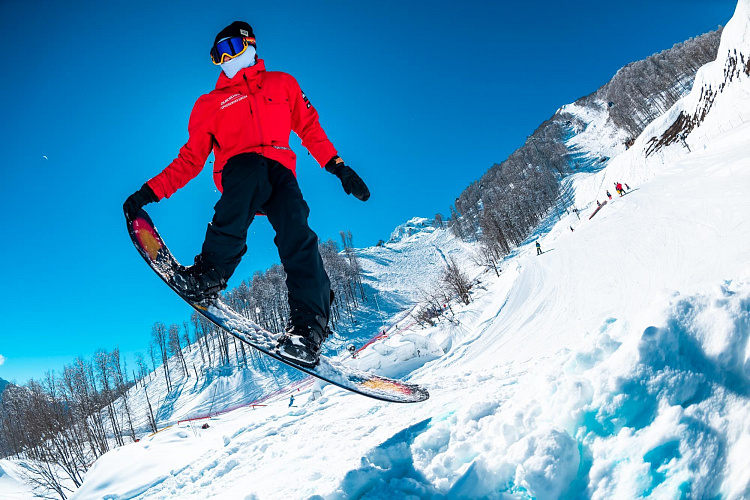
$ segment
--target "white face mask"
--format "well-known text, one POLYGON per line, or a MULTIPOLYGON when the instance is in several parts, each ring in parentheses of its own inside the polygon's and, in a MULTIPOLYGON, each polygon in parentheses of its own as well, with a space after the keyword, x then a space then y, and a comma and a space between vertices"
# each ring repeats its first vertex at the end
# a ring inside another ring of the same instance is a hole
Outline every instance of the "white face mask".
POLYGON ((255 65, 256 48, 252 46, 248 46, 246 50, 241 55, 229 60, 219 66, 228 78, 233 78, 240 70, 255 65))

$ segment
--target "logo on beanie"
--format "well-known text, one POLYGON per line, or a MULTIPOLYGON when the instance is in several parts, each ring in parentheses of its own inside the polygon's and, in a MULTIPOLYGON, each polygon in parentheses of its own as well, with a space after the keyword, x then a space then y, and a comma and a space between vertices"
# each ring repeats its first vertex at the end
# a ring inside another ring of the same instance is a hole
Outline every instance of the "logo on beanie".
POLYGON ((250 36, 249 35, 248 31, 241 29, 240 30, 240 34, 246 37, 250 36))

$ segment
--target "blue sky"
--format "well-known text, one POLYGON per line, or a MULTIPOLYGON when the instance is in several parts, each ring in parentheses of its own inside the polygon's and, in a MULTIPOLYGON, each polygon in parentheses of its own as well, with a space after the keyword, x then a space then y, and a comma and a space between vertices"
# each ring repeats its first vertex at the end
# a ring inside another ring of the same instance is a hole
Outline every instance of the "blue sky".
MULTIPOLYGON (((296 2, 117 1, 109 2, 6 0, 0 3, 1 80, 0 88, 2 247, 5 281, 0 298, 5 315, 0 341, 0 377, 20 383, 101 349, 119 346, 123 353, 146 352, 153 322, 183 323, 191 310, 158 279, 135 252, 126 233, 121 208, 124 199, 169 163, 187 138, 187 119, 196 98, 212 89, 219 72, 207 55, 216 32, 234 20, 247 20, 255 29, 259 53, 269 69, 293 74, 320 113, 322 125, 344 159, 366 180, 373 196, 366 204, 344 194, 337 179, 318 167, 294 137, 300 184, 312 211, 309 223, 322 239, 337 238, 339 230, 352 230, 356 247, 370 246, 387 237, 395 226, 413 217, 444 213, 463 188, 522 144, 526 136, 562 105, 594 91, 624 65, 726 23, 734 11, 735 0, 676 0, 627 2, 446 2, 296 2)), ((148 210, 179 260, 187 262, 198 252, 217 196, 208 168, 183 190, 148 210)), ((257 220, 250 229, 249 250, 229 286, 278 261, 271 228, 266 220, 257 220)))

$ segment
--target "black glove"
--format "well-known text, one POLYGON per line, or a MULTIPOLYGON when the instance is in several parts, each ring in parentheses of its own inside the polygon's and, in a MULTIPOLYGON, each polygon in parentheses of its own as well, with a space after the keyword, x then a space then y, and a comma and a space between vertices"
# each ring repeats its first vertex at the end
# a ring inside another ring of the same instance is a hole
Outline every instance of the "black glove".
POLYGON ((335 156, 324 166, 327 171, 337 176, 341 181, 344 191, 348 194, 352 194, 361 201, 367 201, 370 196, 369 190, 363 180, 350 167, 345 165, 343 160, 339 156, 335 156))
POLYGON ((127 198, 123 205, 124 212, 128 220, 134 220, 137 216, 140 209, 147 204, 160 201, 148 184, 144 184, 140 189, 127 198))

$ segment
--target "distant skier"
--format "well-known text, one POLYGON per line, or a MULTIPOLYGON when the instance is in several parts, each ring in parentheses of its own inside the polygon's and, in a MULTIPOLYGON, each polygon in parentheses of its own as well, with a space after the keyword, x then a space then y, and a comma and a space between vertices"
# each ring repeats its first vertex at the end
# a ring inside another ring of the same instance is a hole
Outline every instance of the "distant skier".
POLYGON ((294 396, 293 393, 290 397, 290 399, 288 407, 292 407, 294 403, 294 396))
POLYGON ((607 189, 606 194, 609 200, 612 200, 612 196, 610 192, 607 189))
POLYGON ((214 90, 200 97, 193 108, 188 126, 189 138, 176 159, 159 174, 151 179, 125 201, 124 208, 127 217, 132 221, 144 205, 169 197, 195 177, 203 168, 210 153, 214 152, 213 178, 222 195, 214 208, 213 220, 208 226, 201 253, 195 257, 194 265, 180 269, 174 275, 174 284, 188 298, 199 301, 215 298, 224 289, 247 249, 246 242, 248 229, 256 214, 266 215, 276 234, 275 241, 286 275, 290 313, 289 321, 276 349, 281 356, 306 366, 317 364, 323 343, 329 333, 328 322, 330 315, 330 283, 318 250, 318 238, 308 225, 309 208, 302 196, 296 177, 296 156, 289 145, 290 131, 294 131, 318 163, 340 179, 345 192, 365 202, 371 195, 362 179, 339 156, 320 125, 317 112, 292 76, 285 73, 266 71, 264 61, 256 56, 256 40, 251 25, 237 20, 219 32, 210 50, 211 60, 222 69, 214 90))
POLYGON ((597 207, 601 207, 601 203, 597 200, 596 199, 597 207))
POLYGON ((569 227, 572 233, 573 231, 574 233, 574 230, 572 226, 569 226, 569 227))
POLYGON ((536 247, 537 255, 539 255, 543 253, 541 249, 541 245, 540 245, 539 241, 536 241, 536 247))
POLYGON ((622 183, 616 182, 615 181, 615 186, 617 193, 621 196, 623 196, 625 194, 622 183))
POLYGON ((624 184, 626 190, 629 191, 630 191, 630 189, 627 183, 624 184))

